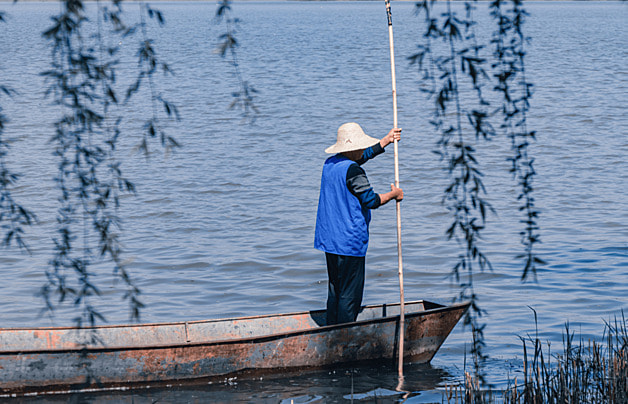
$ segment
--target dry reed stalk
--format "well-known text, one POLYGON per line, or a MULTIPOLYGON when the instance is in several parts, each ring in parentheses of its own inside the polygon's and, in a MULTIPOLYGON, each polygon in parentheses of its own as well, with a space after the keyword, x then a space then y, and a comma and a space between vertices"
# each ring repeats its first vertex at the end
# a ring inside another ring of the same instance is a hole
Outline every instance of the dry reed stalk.
POLYGON ((612 325, 607 323, 604 332, 606 336, 606 345, 593 341, 585 343, 581 340, 575 344, 567 326, 563 342, 563 350, 560 354, 550 355, 550 343, 547 348, 547 362, 538 335, 534 338, 523 339, 523 385, 519 384, 516 376, 512 387, 509 380, 507 388, 499 393, 499 401, 492 390, 482 391, 478 380, 466 371, 464 383, 450 391, 446 401, 450 403, 454 391, 457 404, 459 390, 462 403, 469 404, 499 403, 508 404, 541 404, 550 403, 561 404, 565 403, 576 404, 600 403, 607 404, 628 404, 628 323, 622 313, 622 322, 616 321, 612 325), (534 357, 528 357, 528 342, 534 344, 534 357), (555 364, 550 360, 555 357, 555 364))

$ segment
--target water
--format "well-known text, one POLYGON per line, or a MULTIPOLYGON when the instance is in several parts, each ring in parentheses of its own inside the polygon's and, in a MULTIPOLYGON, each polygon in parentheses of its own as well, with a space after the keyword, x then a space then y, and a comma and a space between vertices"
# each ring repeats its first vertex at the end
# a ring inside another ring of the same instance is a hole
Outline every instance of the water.
MULTIPOLYGON (((359 121, 370 136, 382 137, 392 125, 387 30, 383 3, 235 3, 233 12, 243 21, 238 32, 240 65, 245 78, 260 92, 255 101, 261 112, 253 125, 242 123, 240 112, 226 108, 237 85, 230 65, 212 52, 224 27, 211 23, 216 4, 207 2, 158 3, 168 22, 162 30, 150 29, 160 56, 171 64, 176 75, 159 79, 160 90, 179 106, 183 121, 168 129, 184 146, 170 157, 155 152, 148 161, 131 151, 140 139, 130 136, 123 139, 124 172, 138 184, 138 196, 123 199, 125 259, 142 293, 144 322, 177 321, 295 311, 323 308, 326 296, 326 274, 323 254, 312 248, 320 172, 326 147, 335 142, 335 129, 345 121, 359 121)), ((604 323, 628 308, 628 120, 626 113, 628 86, 628 6, 610 2, 592 3, 530 3, 528 77, 536 85, 529 125, 538 132, 538 142, 532 148, 538 175, 534 197, 542 213, 540 254, 548 263, 538 274, 538 282, 520 283, 522 263, 514 257, 521 252, 515 188, 507 171, 507 141, 494 141, 483 156, 489 197, 500 215, 491 217, 482 245, 496 270, 474 278, 486 321, 489 381, 501 386, 522 362, 519 337, 535 331, 533 308, 538 313, 540 337, 559 347, 565 322, 584 338, 600 338, 604 323)), ((48 68, 50 57, 41 34, 58 8, 55 3, 0 3, 0 9, 9 13, 8 23, 0 25, 0 82, 20 92, 11 100, 2 97, 4 112, 11 120, 4 133, 13 139, 11 169, 23 175, 14 196, 37 213, 40 223, 27 231, 32 256, 9 248, 0 259, 4 280, 0 289, 2 326, 36 326, 72 324, 72 308, 60 308, 53 318, 39 316, 44 303, 34 294, 45 281, 44 270, 51 256, 57 194, 52 179, 56 169, 49 140, 59 111, 43 98, 45 85, 39 73, 48 68)), ((439 201, 447 181, 432 150, 437 139, 428 122, 430 105, 417 90, 420 77, 405 59, 414 52, 421 30, 410 3, 393 4, 400 125, 404 130, 400 151, 401 182, 406 196, 402 206, 406 299, 426 299, 448 304, 459 292, 447 276, 455 262, 456 247, 443 236, 450 219, 439 201)), ((359 398, 398 401, 394 366, 282 375, 264 380, 234 380, 221 384, 89 396, 91 400, 179 401, 338 402, 359 398)), ((395 210, 391 204, 373 212, 364 303, 398 301, 395 210)), ((408 402, 441 402, 434 389, 460 379, 469 333, 459 324, 430 365, 406 368, 408 402)), ((111 324, 128 321, 128 310, 105 268, 97 277, 104 299, 97 305, 111 324)), ((364 166, 377 193, 386 191, 393 178, 393 154, 391 150, 364 166)), ((119 74, 121 82, 129 82, 137 40, 123 42, 125 58, 119 74)), ((140 101, 121 110, 136 120, 146 116, 146 107, 140 101)), ((128 20, 137 18, 137 3, 126 4, 128 20)), ((132 132, 139 124, 128 118, 125 125, 132 132)))

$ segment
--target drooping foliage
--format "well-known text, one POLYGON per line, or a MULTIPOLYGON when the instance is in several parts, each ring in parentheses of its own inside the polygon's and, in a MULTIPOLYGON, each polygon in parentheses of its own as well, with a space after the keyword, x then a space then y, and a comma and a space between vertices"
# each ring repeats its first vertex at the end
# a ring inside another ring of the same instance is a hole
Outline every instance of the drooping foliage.
POLYGON ((501 114, 502 120, 500 128, 511 141, 511 156, 507 159, 512 163, 511 172, 520 189, 518 197, 519 209, 524 215, 521 221, 524 227, 520 234, 525 253, 517 258, 524 258, 525 264, 522 273, 522 281, 531 276, 536 277, 537 266, 545 263, 534 252, 534 246, 540 241, 537 221, 539 214, 533 195, 533 181, 536 174, 533 165, 534 161, 529 152, 529 147, 536 137, 536 132, 528 128, 527 120, 533 85, 527 80, 525 67, 526 45, 529 39, 524 32, 525 19, 528 15, 521 0, 504 1, 495 0, 490 3, 491 15, 498 26, 492 38, 493 52, 493 76, 497 82, 494 90, 501 96, 501 114))
POLYGON ((96 267, 112 265, 114 275, 126 285, 125 299, 129 302, 131 318, 137 320, 142 303, 139 299, 140 291, 133 281, 122 260, 119 237, 120 221, 116 213, 120 203, 119 195, 136 191, 133 183, 123 175, 121 162, 116 153, 120 137, 135 135, 122 130, 122 108, 116 78, 121 40, 133 39, 140 31, 137 80, 126 91, 125 103, 138 92, 144 81, 148 83, 152 115, 147 118, 138 148, 148 154, 148 139, 158 137, 165 150, 178 146, 173 137, 166 135, 159 118, 158 104, 162 104, 166 118, 179 118, 176 107, 163 99, 156 89, 153 77, 159 66, 167 73, 169 69, 157 59, 153 43, 147 36, 147 18, 156 19, 160 24, 164 23, 162 14, 140 1, 141 22, 128 26, 122 19, 122 0, 114 0, 104 6, 99 0, 95 17, 86 11, 83 0, 67 0, 62 2, 62 12, 52 18, 53 24, 42 34, 51 44, 51 68, 42 73, 48 85, 46 94, 58 108, 59 118, 55 124, 55 133, 51 140, 58 160, 58 172, 55 180, 60 194, 54 255, 46 272, 47 280, 40 293, 49 311, 69 299, 82 310, 75 320, 78 325, 93 325, 103 318, 91 297, 101 294, 94 280, 96 267))
MULTIPOLYGON (((9 99, 15 94, 14 90, 0 83, 0 226, 2 230, 1 239, 2 246, 8 247, 14 243, 21 248, 28 249, 27 244, 23 237, 25 227, 31 225, 36 219, 35 214, 21 205, 18 201, 13 198, 11 190, 16 186, 20 176, 9 168, 6 162, 10 147, 10 141, 6 139, 4 131, 9 118, 3 114, 2 101, 9 99)), ((6 22, 5 13, 0 12, 0 22, 6 22)))
POLYGON ((230 63, 233 67, 235 76, 238 84, 238 89, 232 93, 233 99, 229 107, 230 109, 237 108, 241 110, 245 121, 253 122, 259 111, 254 102, 254 98, 258 91, 247 82, 244 78, 239 65, 237 50, 239 46, 236 36, 237 30, 240 20, 232 15, 231 0, 221 0, 216 10, 215 19, 217 23, 224 22, 225 26, 226 32, 220 35, 216 51, 223 59, 230 55, 230 63))
MULTIPOLYGON (((139 299, 140 292, 124 263, 120 241, 121 221, 117 214, 122 195, 135 193, 135 184, 123 174, 122 162, 119 158, 120 140, 140 137, 135 148, 147 157, 151 155, 150 144, 154 138, 166 153, 180 146, 177 140, 167 133, 168 120, 180 120, 177 106, 166 98, 159 89, 158 74, 172 75, 171 67, 160 58, 155 42, 148 34, 151 22, 163 27, 166 18, 161 11, 142 1, 132 4, 139 7, 139 21, 127 23, 122 0, 96 1, 95 6, 80 0, 60 0, 60 13, 52 17, 52 23, 43 33, 51 48, 51 68, 42 73, 47 83, 46 97, 59 109, 51 140, 58 163, 58 171, 54 179, 59 190, 59 208, 57 218, 57 233, 54 239, 54 254, 46 271, 46 282, 39 291, 50 314, 60 305, 70 302, 81 309, 75 320, 78 325, 92 325, 104 319, 93 298, 101 293, 94 276, 104 268, 113 267, 113 274, 127 287, 123 298, 129 301, 130 319, 137 320, 143 305, 139 299), (137 40, 137 74, 129 86, 118 83, 122 45, 137 40), (134 112, 129 119, 128 109, 133 102, 148 102, 150 114, 142 119, 134 112), (125 120, 142 121, 141 128, 128 129, 125 120)), ((35 221, 35 215, 21 206, 13 199, 11 191, 19 177, 5 166, 9 144, 2 135, 8 118, 3 115, 0 103, 0 219, 5 245, 15 243, 26 248, 23 228, 35 221)), ((215 22, 224 22, 227 30, 219 39, 218 53, 224 58, 229 56, 238 84, 230 108, 240 108, 245 119, 252 121, 258 110, 253 101, 256 90, 244 80, 238 63, 236 30, 239 20, 232 15, 231 2, 226 0, 218 4, 215 22)), ((13 95, 13 90, 0 85, 0 97, 13 95)), ((0 22, 5 22, 6 14, 0 11, 0 22)))
POLYGON ((410 62, 416 64, 422 77, 421 89, 433 102, 432 126, 437 134, 436 150, 448 174, 448 183, 443 194, 443 203, 451 214, 451 222, 445 234, 461 247, 452 272, 453 279, 460 284, 459 299, 472 301, 472 308, 465 318, 465 323, 471 326, 473 339, 471 352, 474 360, 475 379, 484 382, 482 369, 486 356, 483 351, 485 326, 479 319, 484 313, 479 304, 480 298, 474 290, 473 275, 479 271, 492 270, 492 265, 481 247, 481 237, 487 223, 487 216, 494 210, 489 202, 483 179, 482 163, 477 151, 483 142, 509 139, 511 146, 511 156, 503 156, 512 163, 511 173, 520 190, 518 198, 524 228, 520 233, 525 253, 517 256, 524 259, 522 280, 536 273, 537 265, 544 263, 535 253, 533 248, 539 241, 537 219, 539 213, 534 204, 533 191, 534 168, 527 148, 536 135, 526 127, 532 86, 527 80, 525 74, 525 45, 527 41, 523 31, 526 13, 520 0, 507 1, 497 0, 491 3, 489 9, 495 29, 489 41, 482 41, 477 34, 476 3, 469 0, 462 5, 448 0, 444 4, 429 0, 417 3, 417 12, 422 18, 424 32, 416 53, 410 57, 410 62))

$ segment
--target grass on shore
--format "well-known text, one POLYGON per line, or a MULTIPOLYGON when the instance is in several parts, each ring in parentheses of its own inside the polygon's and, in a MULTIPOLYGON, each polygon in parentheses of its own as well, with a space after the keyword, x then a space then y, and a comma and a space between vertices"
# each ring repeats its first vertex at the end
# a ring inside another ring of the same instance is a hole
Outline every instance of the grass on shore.
POLYGON ((605 325, 603 343, 592 341, 586 343, 581 340, 575 343, 574 336, 567 324, 563 339, 563 352, 552 354, 549 342, 545 352, 538 336, 521 338, 523 345, 523 380, 510 380, 508 387, 504 391, 483 390, 476 379, 468 373, 465 374, 465 385, 447 389, 445 397, 447 403, 483 404, 488 403, 521 404, 564 404, 593 403, 624 404, 628 403, 628 332, 626 319, 623 313, 621 319, 605 325))

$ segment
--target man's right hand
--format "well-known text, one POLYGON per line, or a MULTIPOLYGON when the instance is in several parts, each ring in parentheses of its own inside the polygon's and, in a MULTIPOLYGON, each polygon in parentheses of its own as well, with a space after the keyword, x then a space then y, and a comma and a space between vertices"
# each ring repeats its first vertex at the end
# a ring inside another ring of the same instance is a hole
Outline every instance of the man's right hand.
POLYGON ((379 193, 380 201, 380 205, 384 205, 385 204, 391 200, 396 199, 394 200, 401 201, 403 198, 403 191, 402 189, 397 187, 393 184, 391 184, 391 191, 386 193, 380 194, 379 193))
POLYGON ((402 189, 397 187, 393 184, 391 184, 391 193, 393 193, 393 194, 392 198, 398 201, 402 201, 404 196, 403 194, 403 190, 402 189))

